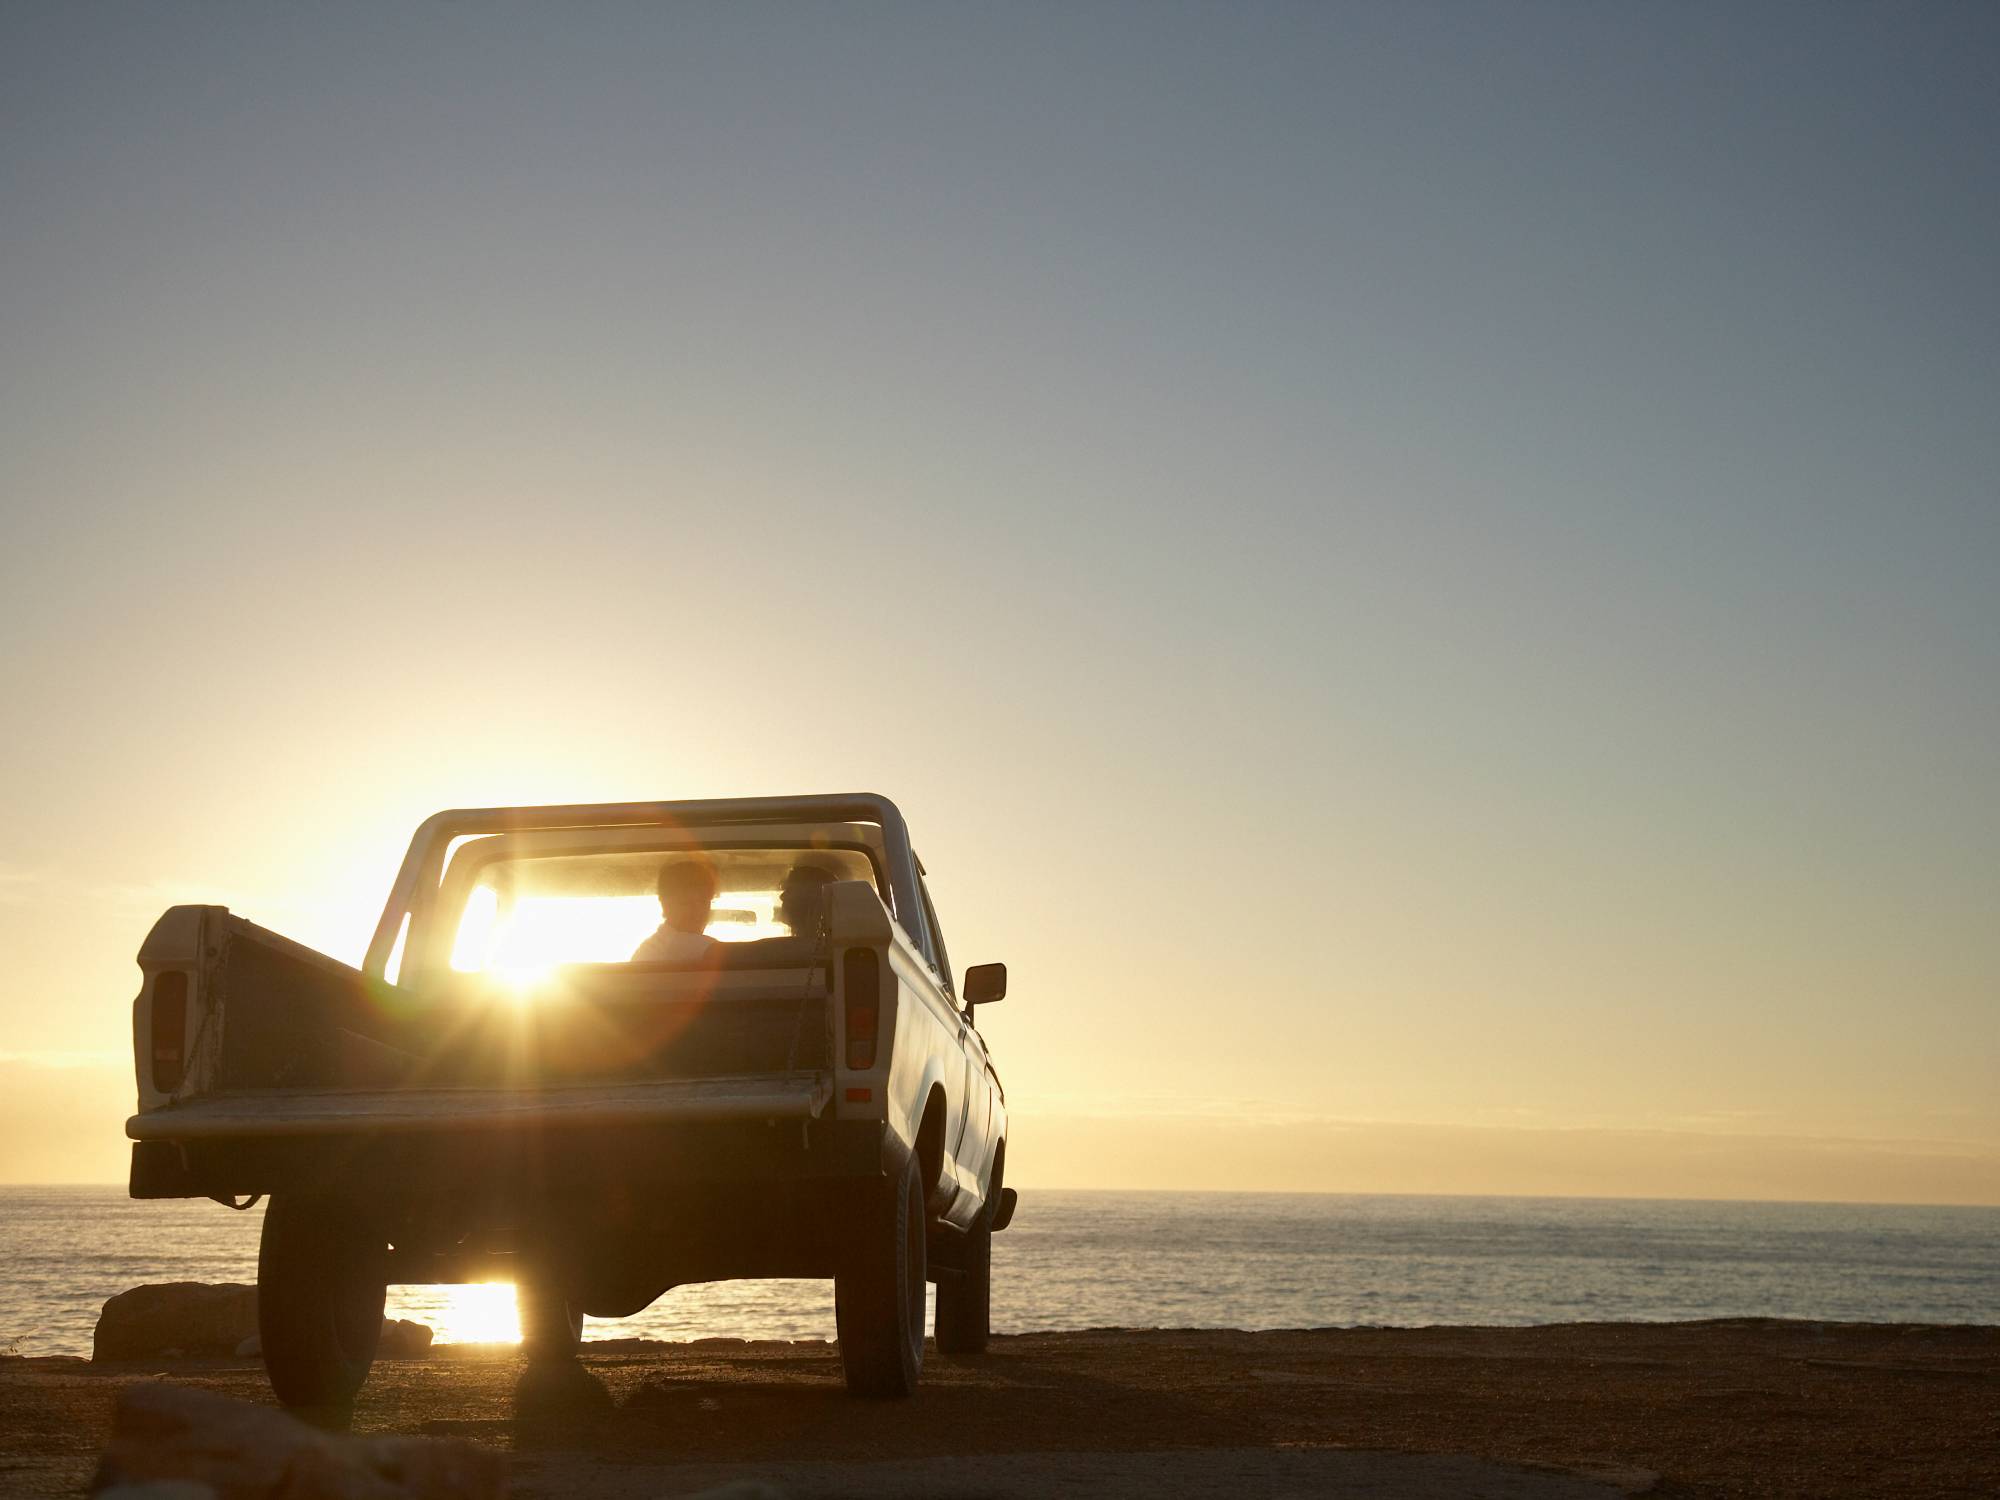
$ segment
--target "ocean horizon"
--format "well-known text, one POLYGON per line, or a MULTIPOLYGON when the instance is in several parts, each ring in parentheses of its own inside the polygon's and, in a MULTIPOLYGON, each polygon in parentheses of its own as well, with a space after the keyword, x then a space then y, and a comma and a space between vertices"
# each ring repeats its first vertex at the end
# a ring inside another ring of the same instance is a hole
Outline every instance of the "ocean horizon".
MULTIPOLYGON (((1645 1199, 1027 1189, 1015 1225, 995 1239, 993 1329, 1000 1334, 1102 1327, 1272 1328, 1530 1324, 1758 1317, 1886 1323, 2000 1324, 2000 1207, 1645 1199)), ((261 1207, 239 1213, 205 1200, 131 1201, 121 1185, 0 1186, 0 1353, 86 1356, 102 1301, 134 1285, 167 1281, 254 1282, 261 1207)), ((774 1280, 681 1286, 630 1319, 587 1320, 585 1339, 833 1338, 832 1282, 774 1280)), ((388 1314, 429 1323, 443 1343, 515 1338, 511 1287, 391 1287, 388 1314)))

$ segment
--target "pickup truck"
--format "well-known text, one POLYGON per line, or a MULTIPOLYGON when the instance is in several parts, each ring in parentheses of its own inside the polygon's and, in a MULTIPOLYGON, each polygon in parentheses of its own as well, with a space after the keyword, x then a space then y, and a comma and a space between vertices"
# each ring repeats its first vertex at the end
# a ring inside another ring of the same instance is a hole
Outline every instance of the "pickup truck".
POLYGON ((267 1196, 258 1267, 260 1342, 272 1389, 285 1405, 334 1416, 349 1411, 374 1357, 388 1284, 513 1280, 530 1358, 573 1357, 584 1316, 626 1317, 680 1284, 754 1277, 832 1277, 845 1382, 855 1394, 907 1396, 921 1377, 927 1282, 936 1282, 936 1347, 945 1354, 977 1354, 987 1344, 992 1235, 1012 1219, 1004 1093, 973 1018, 1005 994, 1005 965, 974 966, 956 990, 941 931, 901 812, 878 795, 447 810, 418 828, 358 971, 214 906, 174 906, 158 920, 139 953, 144 984, 133 1008, 139 1111, 127 1121, 134 1199, 208 1197, 237 1208, 267 1196))

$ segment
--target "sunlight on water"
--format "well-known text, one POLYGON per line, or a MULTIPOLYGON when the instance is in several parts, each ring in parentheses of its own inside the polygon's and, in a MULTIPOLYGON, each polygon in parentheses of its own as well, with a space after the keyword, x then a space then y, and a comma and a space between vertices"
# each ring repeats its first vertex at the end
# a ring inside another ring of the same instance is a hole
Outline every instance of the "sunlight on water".
POLYGON ((514 1285, 503 1281, 457 1285, 419 1285, 391 1287, 388 1296, 384 1316, 421 1322, 433 1328, 435 1343, 512 1343, 520 1341, 521 1333, 514 1285))
MULTIPOLYGON (((641 1313, 622 1319, 586 1318, 583 1333, 585 1341, 630 1338, 687 1339, 716 1336, 783 1339, 831 1339, 834 1335, 831 1281, 757 1280, 689 1285, 673 1289, 641 1313)), ((384 1316, 424 1323, 433 1329, 436 1344, 519 1342, 520 1326, 513 1286, 504 1282, 466 1285, 398 1285, 388 1288, 384 1316)))

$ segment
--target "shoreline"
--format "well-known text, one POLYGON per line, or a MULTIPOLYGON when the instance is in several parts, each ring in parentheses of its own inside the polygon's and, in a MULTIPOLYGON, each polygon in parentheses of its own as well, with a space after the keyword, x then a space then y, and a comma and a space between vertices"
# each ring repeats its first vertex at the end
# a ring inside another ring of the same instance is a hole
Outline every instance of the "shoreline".
MULTIPOLYGON (((1720 1320, 1693 1322, 1270 1331, 1112 1329, 998 1336, 981 1360, 927 1358, 923 1390, 909 1403, 855 1402, 844 1394, 832 1345, 823 1341, 609 1339, 586 1345, 577 1366, 535 1371, 506 1345, 436 1345, 428 1358, 379 1361, 356 1410, 355 1431, 464 1435, 512 1453, 517 1496, 685 1494, 727 1479, 778 1479, 791 1494, 960 1492, 975 1473, 988 1494, 1029 1493, 1074 1471, 1097 1476, 1087 1494, 1159 1493, 1163 1472, 1186 1494, 1389 1484, 1380 1494, 1465 1492, 1470 1469, 1425 1491, 1423 1474, 1472 1463, 1495 1494, 1910 1497, 2000 1491, 2000 1326, 1720 1320), (1351 1467, 1371 1453, 1373 1480, 1351 1467), (1170 1452, 1193 1464, 1159 1466, 1170 1452)), ((160 1377, 268 1403, 261 1368, 246 1360, 155 1360, 103 1365, 70 1356, 0 1358, 0 1449, 11 1453, 0 1487, 23 1494, 74 1494, 88 1477, 123 1385, 160 1377)))
MULTIPOLYGON (((1696 1319, 1608 1319, 1536 1323, 1351 1324, 1266 1328, 1195 1325, 1152 1326, 1112 1324, 993 1333, 994 1340, 1050 1340, 1105 1337, 1292 1337, 1373 1334, 1488 1334, 1667 1329, 1861 1331, 1948 1335, 1990 1333, 2000 1339, 2000 1322, 1922 1322, 1728 1316, 1696 1319)), ((580 1357, 615 1359, 756 1348, 833 1352, 832 1338, 750 1338, 726 1335, 703 1335, 682 1339, 629 1336, 592 1340, 586 1331, 580 1357)), ((18 1351, 0 1347, 0 1371, 13 1366, 66 1364, 108 1370, 149 1363, 174 1368, 259 1368, 257 1360, 171 1354, 159 1360, 99 1360, 88 1354, 18 1351)), ((383 1365, 519 1360, 519 1341, 439 1340, 417 1356, 377 1356, 383 1365)), ((927 1341, 931 1360, 943 1359, 927 1341)))

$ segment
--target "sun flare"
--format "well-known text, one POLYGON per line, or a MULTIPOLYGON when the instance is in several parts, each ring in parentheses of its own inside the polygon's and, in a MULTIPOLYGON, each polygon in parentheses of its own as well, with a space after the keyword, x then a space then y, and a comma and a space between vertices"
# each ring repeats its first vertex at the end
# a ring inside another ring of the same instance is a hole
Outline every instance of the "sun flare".
POLYGON ((435 1335, 440 1342, 461 1343, 518 1343, 521 1336, 516 1290, 512 1283, 487 1282, 457 1285, 438 1289, 446 1294, 437 1316, 441 1319, 435 1335))
MULTIPOLYGON (((517 895, 503 902, 491 886, 480 885, 468 892, 454 935, 449 965, 460 973, 483 973, 502 981, 523 1001, 557 968, 566 964, 625 962, 660 924, 663 910, 653 895, 569 896, 517 895)), ((720 942, 740 942, 786 935, 790 929, 779 919, 777 890, 727 891, 705 931, 720 942)))

